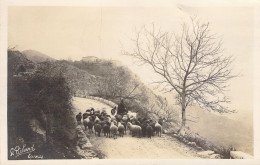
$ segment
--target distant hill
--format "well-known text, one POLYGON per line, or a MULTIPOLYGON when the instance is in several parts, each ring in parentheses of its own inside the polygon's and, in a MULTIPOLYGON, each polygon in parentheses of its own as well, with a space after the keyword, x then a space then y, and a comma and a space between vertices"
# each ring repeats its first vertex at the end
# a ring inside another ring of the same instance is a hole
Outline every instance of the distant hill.
POLYGON ((29 71, 35 68, 36 66, 37 65, 33 62, 29 60, 28 60, 26 56, 20 52, 15 50, 8 50, 8 74, 11 75, 17 74, 17 72, 19 68, 19 67, 23 66, 25 69, 25 71, 29 71))
POLYGON ((25 50, 21 52, 30 60, 36 63, 47 61, 54 61, 57 60, 53 58, 48 56, 49 55, 46 55, 38 51, 34 50, 25 50))

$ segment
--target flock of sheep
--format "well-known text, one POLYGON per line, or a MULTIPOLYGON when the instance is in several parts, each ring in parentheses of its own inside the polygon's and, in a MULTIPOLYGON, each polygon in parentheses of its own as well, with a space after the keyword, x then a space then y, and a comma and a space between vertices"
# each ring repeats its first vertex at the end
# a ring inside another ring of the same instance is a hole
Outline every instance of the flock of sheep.
POLYGON ((133 113, 129 112, 126 114, 119 115, 121 114, 111 115, 108 114, 104 111, 100 112, 99 110, 94 110, 94 108, 90 108, 92 109, 87 109, 83 114, 83 116, 80 112, 76 117, 78 124, 82 124, 82 120, 86 131, 87 131, 87 129, 90 134, 94 133, 95 131, 95 135, 99 136, 99 138, 102 131, 107 138, 114 137, 112 138, 117 139, 117 135, 121 136, 122 138, 126 134, 126 130, 129 130, 130 134, 134 137, 135 136, 140 138, 142 137, 146 137, 150 138, 155 135, 161 136, 162 128, 162 124, 160 121, 158 122, 144 118, 136 118, 136 113, 133 113), (93 131, 94 128, 94 132, 93 131))

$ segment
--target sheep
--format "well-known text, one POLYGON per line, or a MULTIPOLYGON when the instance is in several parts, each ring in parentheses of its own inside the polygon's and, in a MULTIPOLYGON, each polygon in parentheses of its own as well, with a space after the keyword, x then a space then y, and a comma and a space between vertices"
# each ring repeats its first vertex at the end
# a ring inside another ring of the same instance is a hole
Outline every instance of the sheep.
POLYGON ((141 125, 140 121, 136 120, 135 124, 139 126, 141 126, 141 125))
POLYGON ((137 125, 135 125, 133 129, 133 136, 137 135, 136 136, 138 135, 139 138, 141 138, 141 127, 137 125))
POLYGON ((162 126, 163 124, 164 119, 163 121, 163 119, 159 119, 158 123, 162 126))
POLYGON ((90 120, 91 121, 87 123, 87 124, 89 131, 90 134, 93 133, 93 128, 94 122, 90 120))
POLYGON ((87 118, 88 116, 89 115, 85 112, 84 114, 83 112, 83 120, 87 118))
POLYGON ((83 120, 83 124, 85 128, 85 132, 87 130, 88 124, 90 121, 90 116, 88 117, 87 118, 83 120))
POLYGON ((153 131, 152 136, 154 136, 156 129, 155 128, 155 124, 151 119, 150 121, 150 125, 153 129, 153 131))
POLYGON ((128 115, 124 115, 122 119, 122 121, 127 122, 128 117, 126 116, 128 115))
POLYGON ((99 117, 101 121, 104 121, 105 117, 101 115, 100 117, 99 117))
POLYGON ((142 134, 144 138, 146 135, 147 130, 146 132, 147 123, 143 123, 141 126, 142 130, 142 134))
POLYGON ((110 139, 110 128, 109 123, 106 123, 103 127, 104 137, 105 135, 107 139, 108 136, 110 139))
POLYGON ((131 122, 135 120, 136 119, 132 116, 129 118, 131 122))
POLYGON ((116 139, 117 139, 117 134, 118 128, 112 121, 110 128, 110 134, 112 134, 113 138, 116 139))
POLYGON ((116 114, 118 115, 115 115, 117 121, 120 121, 122 119, 122 115, 116 114))
POLYGON ((126 136, 126 128, 127 130, 126 122, 121 121, 123 122, 120 123, 124 126, 124 133, 126 136))
POLYGON ((100 114, 100 110, 97 110, 93 113, 97 116, 101 115, 100 114))
POLYGON ((137 113, 132 112, 128 112, 127 114, 128 118, 132 118, 136 119, 137 113))
POLYGON ((93 116, 95 110, 93 109, 95 108, 91 108, 91 111, 90 111, 93 116))
POLYGON ((96 131, 98 133, 98 137, 100 137, 100 133, 102 128, 100 123, 98 121, 94 126, 95 134, 96 136, 96 131))
POLYGON ((151 138, 153 132, 153 129, 149 124, 146 128, 146 130, 148 138, 152 139, 151 138))
POLYGON ((128 128, 130 132, 130 136, 132 133, 133 126, 131 122, 127 122, 127 128, 128 128))
POLYGON ((92 112, 90 111, 92 110, 88 109, 85 111, 90 114, 92 112))
POLYGON ((115 116, 110 116, 111 120, 116 120, 115 116))
POLYGON ((102 126, 104 126, 106 122, 105 121, 101 121, 99 122, 102 128, 104 127, 102 126))
POLYGON ((110 124, 111 122, 111 117, 107 116, 106 115, 105 121, 109 122, 110 124))
POLYGON ((98 121, 99 123, 100 120, 98 116, 96 116, 94 121, 97 122, 98 121))
POLYGON ((104 110, 102 110, 101 115, 104 116, 106 115, 106 111, 104 110))
POLYGON ((93 121, 93 123, 95 118, 94 115, 90 115, 92 116, 89 116, 90 121, 93 121))
POLYGON ((116 125, 117 127, 118 122, 116 120, 112 120, 112 124, 113 122, 115 126, 116 125))
POLYGON ((132 134, 132 138, 133 137, 138 134, 140 138, 141 136, 141 127, 137 125, 133 125, 132 123, 128 122, 128 125, 130 130, 130 134, 132 134))
POLYGON ((120 138, 121 136, 122 138, 125 131, 125 129, 124 125, 122 125, 119 121, 118 126, 118 130, 120 138))
POLYGON ((101 113, 101 117, 106 118, 106 112, 102 112, 104 113, 101 113))
POLYGON ((161 137, 162 127, 157 121, 155 125, 156 135, 159 135, 157 136, 161 137))

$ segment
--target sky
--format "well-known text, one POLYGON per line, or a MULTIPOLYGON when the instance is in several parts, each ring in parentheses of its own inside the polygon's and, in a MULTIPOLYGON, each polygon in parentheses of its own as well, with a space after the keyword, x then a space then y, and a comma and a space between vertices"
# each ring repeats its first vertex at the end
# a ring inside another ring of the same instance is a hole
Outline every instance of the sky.
POLYGON ((233 55, 236 59, 234 63, 234 73, 240 73, 241 76, 230 81, 230 90, 228 94, 231 98, 233 107, 243 113, 252 112, 253 108, 253 50, 254 44, 253 40, 254 30, 254 8, 246 7, 193 7, 183 4, 172 3, 166 7, 145 6, 119 7, 107 6, 89 7, 9 7, 8 12, 8 45, 22 51, 29 49, 36 50, 56 59, 66 59, 79 60, 85 56, 94 56, 107 59, 118 60, 129 67, 135 73, 139 76, 144 83, 149 84, 154 80, 158 78, 148 66, 141 66, 136 64, 134 60, 121 54, 122 49, 129 46, 130 38, 134 36, 134 31, 144 25, 151 25, 152 23, 166 31, 177 31, 181 23, 188 20, 192 16, 196 16, 203 20, 210 22, 212 31, 222 38, 223 42, 224 54, 233 55))

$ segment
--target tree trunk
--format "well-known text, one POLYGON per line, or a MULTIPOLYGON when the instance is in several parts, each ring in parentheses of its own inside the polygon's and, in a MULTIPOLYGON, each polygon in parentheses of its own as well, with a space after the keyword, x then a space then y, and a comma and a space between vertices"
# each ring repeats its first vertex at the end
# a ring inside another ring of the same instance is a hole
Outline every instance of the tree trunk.
POLYGON ((182 114, 182 126, 180 127, 185 127, 186 123, 186 110, 185 112, 186 108, 185 104, 186 105, 185 91, 184 89, 181 102, 182 114))
POLYGON ((182 127, 185 127, 186 125, 186 112, 184 107, 182 107, 182 127))
POLYGON ((178 130, 178 134, 182 136, 185 136, 187 130, 186 125, 186 110, 185 112, 186 109, 182 107, 182 119, 181 128, 178 130))
POLYGON ((186 130, 185 125, 186 127, 186 107, 185 106, 186 102, 185 97, 183 94, 181 103, 182 113, 182 120, 181 127, 178 132, 178 134, 185 135, 186 130))

